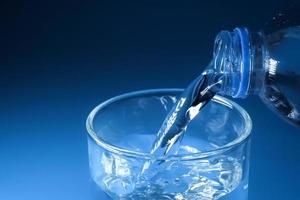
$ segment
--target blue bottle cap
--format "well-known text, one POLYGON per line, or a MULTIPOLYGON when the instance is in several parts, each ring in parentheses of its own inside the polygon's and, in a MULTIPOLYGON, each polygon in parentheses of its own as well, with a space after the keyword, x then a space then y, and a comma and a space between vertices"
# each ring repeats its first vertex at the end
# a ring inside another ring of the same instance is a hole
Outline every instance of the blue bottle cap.
POLYGON ((238 88, 237 92, 232 96, 235 98, 244 98, 248 95, 247 94, 250 84, 251 67, 250 58, 250 44, 249 33, 247 29, 245 28, 237 28, 233 30, 239 35, 242 53, 242 61, 240 67, 240 75, 239 80, 233 80, 233 88, 238 88))

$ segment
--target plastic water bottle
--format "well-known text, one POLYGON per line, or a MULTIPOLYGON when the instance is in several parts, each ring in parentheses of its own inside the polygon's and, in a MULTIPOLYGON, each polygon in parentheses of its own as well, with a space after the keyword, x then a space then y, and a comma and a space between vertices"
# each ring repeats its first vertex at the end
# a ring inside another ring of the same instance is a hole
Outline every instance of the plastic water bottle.
MULTIPOLYGON (((228 95, 234 98, 245 98, 251 95, 258 95, 266 105, 280 115, 285 119, 294 124, 300 126, 300 27, 294 24, 287 26, 287 22, 281 20, 282 26, 273 22, 273 29, 269 29, 265 31, 254 32, 246 28, 237 28, 232 31, 223 31, 218 34, 215 41, 214 58, 211 66, 213 67, 216 74, 223 74, 223 84, 219 87, 217 92, 222 95, 228 95)), ((277 17, 284 18, 284 14, 279 13, 277 17)))

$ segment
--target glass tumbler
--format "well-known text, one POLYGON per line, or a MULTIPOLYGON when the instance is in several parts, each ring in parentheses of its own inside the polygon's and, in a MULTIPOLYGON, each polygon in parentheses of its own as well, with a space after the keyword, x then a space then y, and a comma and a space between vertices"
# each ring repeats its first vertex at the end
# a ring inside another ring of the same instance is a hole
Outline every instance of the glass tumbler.
POLYGON ((250 136, 252 125, 251 119, 245 110, 237 104, 223 97, 215 96, 192 121, 187 128, 176 155, 169 155, 161 157, 155 157, 149 153, 158 131, 164 119, 182 92, 182 89, 156 89, 129 93, 118 96, 103 102, 90 113, 87 120, 89 163, 91 176, 95 183, 112 199, 124 199, 141 200, 145 199, 206 200, 248 200, 248 183, 250 136), (147 162, 153 163, 146 172, 141 173, 143 166, 147 162))

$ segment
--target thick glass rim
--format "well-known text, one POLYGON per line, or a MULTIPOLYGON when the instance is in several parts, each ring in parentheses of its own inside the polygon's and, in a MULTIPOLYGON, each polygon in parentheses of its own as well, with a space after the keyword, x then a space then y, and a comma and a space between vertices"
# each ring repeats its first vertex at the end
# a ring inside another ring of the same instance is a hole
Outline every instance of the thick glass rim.
POLYGON ((97 136, 93 126, 93 122, 96 115, 100 111, 107 106, 118 101, 128 98, 136 97, 141 96, 147 94, 147 95, 152 94, 173 92, 180 93, 185 90, 178 88, 165 88, 163 89, 152 89, 136 91, 123 94, 116 96, 105 101, 101 103, 92 110, 88 116, 86 122, 86 126, 88 134, 96 144, 108 151, 117 154, 132 157, 136 157, 144 159, 159 160, 192 160, 205 158, 221 154, 234 148, 242 144, 247 141, 250 135, 252 128, 252 121, 249 115, 241 106, 234 102, 224 97, 217 95, 213 99, 214 102, 222 104, 225 106, 230 106, 235 108, 241 116, 245 122, 245 126, 242 131, 241 135, 232 141, 222 146, 215 149, 186 155, 170 155, 163 157, 155 157, 149 153, 141 152, 134 151, 115 146, 107 143, 97 136))

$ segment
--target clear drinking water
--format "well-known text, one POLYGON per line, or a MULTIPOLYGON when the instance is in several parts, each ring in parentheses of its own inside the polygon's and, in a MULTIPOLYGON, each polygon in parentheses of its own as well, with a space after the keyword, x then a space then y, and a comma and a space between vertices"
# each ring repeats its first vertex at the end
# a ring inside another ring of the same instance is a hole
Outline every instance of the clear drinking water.
POLYGON ((157 156, 149 153, 158 130, 165 117, 171 110, 183 90, 175 89, 162 89, 160 90, 149 90, 122 95, 109 100, 101 104, 92 111, 87 121, 90 169, 93 180, 113 199, 189 199, 214 200, 218 199, 229 200, 246 200, 248 188, 249 138, 251 128, 251 120, 248 115, 240 106, 222 97, 216 96, 202 109, 200 115, 196 115, 189 125, 176 155, 157 156), (150 165, 144 173, 140 173, 146 163, 160 163, 150 165))
POLYGON ((178 148, 180 147, 180 143, 189 124, 199 113, 202 108, 212 99, 215 94, 216 89, 222 82, 222 77, 215 74, 213 70, 206 70, 197 77, 182 93, 178 98, 160 127, 157 134, 150 151, 151 154, 155 154, 157 156, 162 156, 167 154, 171 149, 173 154, 177 154, 178 148), (177 141, 179 143, 176 145, 177 141))
MULTIPOLYGON (((176 100, 175 103, 164 120, 161 126, 158 131, 156 138, 154 140, 150 153, 153 156, 157 157, 169 155, 177 155, 180 151, 182 141, 184 137, 186 131, 190 123, 201 111, 208 102, 214 97, 215 93, 222 83, 222 76, 218 76, 213 70, 209 69, 203 72, 191 83, 189 85, 176 100)), ((143 176, 146 171, 152 168, 157 168, 153 165, 161 165, 161 162, 158 162, 146 161, 139 176, 143 176)), ((198 152, 202 151, 201 147, 199 147, 198 152)), ((168 168, 168 165, 164 167, 168 168)))

